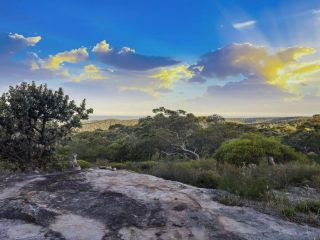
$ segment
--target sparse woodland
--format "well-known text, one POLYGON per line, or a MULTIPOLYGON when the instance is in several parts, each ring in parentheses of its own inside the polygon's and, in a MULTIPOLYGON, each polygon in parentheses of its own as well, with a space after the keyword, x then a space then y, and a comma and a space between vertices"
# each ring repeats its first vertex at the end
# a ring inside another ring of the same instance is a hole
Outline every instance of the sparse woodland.
POLYGON ((268 212, 272 209, 272 213, 297 222, 306 222, 320 227, 320 202, 316 199, 308 199, 298 202, 278 193, 295 188, 308 188, 320 193, 320 115, 302 118, 292 118, 278 122, 273 120, 248 124, 239 122, 232 122, 216 114, 205 117, 199 117, 182 110, 171 110, 161 107, 153 110, 154 115, 140 119, 134 124, 127 125, 121 124, 112 125, 107 129, 97 129, 93 131, 77 131, 81 126, 81 121, 88 119, 93 109, 87 109, 84 101, 78 106, 60 89, 56 91, 49 90, 46 85, 40 85, 23 83, 12 88, 0 98, 0 163, 1 171, 8 172, 33 170, 46 171, 65 171, 68 156, 73 153, 78 154, 82 168, 112 166, 118 169, 126 169, 149 174, 201 187, 225 190, 230 193, 221 196, 218 200, 226 204, 235 205, 247 205, 253 200, 260 210, 268 212))

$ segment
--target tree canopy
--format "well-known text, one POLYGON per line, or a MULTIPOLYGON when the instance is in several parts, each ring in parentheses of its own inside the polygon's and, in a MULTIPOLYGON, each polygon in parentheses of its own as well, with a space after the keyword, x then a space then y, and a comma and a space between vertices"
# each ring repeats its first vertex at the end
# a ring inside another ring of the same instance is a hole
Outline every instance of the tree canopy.
POLYGON ((14 87, 10 87, 9 91, 3 94, 0 99, 0 155, 1 159, 14 163, 22 170, 29 168, 40 168, 45 169, 48 163, 53 160, 56 147, 62 141, 71 133, 72 129, 77 128, 81 126, 81 120, 88 119, 89 115, 94 110, 90 109, 86 109, 86 103, 84 99, 78 107, 73 100, 70 100, 68 95, 65 95, 62 89, 55 91, 48 89, 47 85, 42 85, 37 86, 34 81, 30 84, 24 82, 14 87))

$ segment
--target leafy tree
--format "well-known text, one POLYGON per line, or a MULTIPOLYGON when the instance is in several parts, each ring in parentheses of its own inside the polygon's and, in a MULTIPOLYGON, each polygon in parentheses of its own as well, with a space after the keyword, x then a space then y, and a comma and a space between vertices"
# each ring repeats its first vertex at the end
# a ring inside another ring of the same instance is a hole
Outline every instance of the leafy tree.
POLYGON ((206 120, 208 123, 218 124, 219 123, 223 123, 225 122, 225 118, 222 116, 217 114, 213 114, 213 115, 208 116, 206 120))
POLYGON ((86 109, 86 103, 84 99, 78 107, 74 101, 69 101, 69 96, 64 94, 61 88, 57 91, 49 90, 47 86, 42 84, 38 86, 33 82, 30 84, 24 82, 15 87, 11 87, 7 93, 4 93, 0 99, 0 155, 1 159, 14 163, 22 170, 29 168, 37 168, 46 169, 48 162, 54 160, 54 155, 57 145, 67 138, 73 129, 81 126, 81 120, 88 119, 89 114, 94 111, 91 109, 86 109))
POLYGON ((75 134, 71 137, 71 141, 65 146, 59 148, 59 153, 63 152, 63 155, 68 155, 73 152, 77 153, 79 159, 85 159, 89 161, 94 161, 98 159, 106 159, 107 147, 111 142, 106 136, 106 131, 97 130, 92 132, 80 132, 75 134))
POLYGON ((267 158, 270 156, 274 157, 275 163, 282 163, 291 161, 295 161, 304 159, 304 155, 296 152, 289 146, 282 144, 277 138, 271 137, 266 137, 262 135, 253 133, 245 133, 240 138, 228 140, 219 147, 215 153, 214 156, 218 161, 224 163, 224 162, 239 166, 251 164, 259 164, 262 162, 267 162, 267 158))
POLYGON ((159 145, 159 149, 161 153, 167 156, 172 156, 182 158, 188 158, 199 159, 200 157, 196 149, 190 147, 188 143, 192 135, 196 130, 200 128, 199 121, 193 114, 180 110, 174 111, 161 107, 153 110, 156 115, 153 117, 148 117, 140 120, 139 124, 136 131, 138 138, 146 138, 146 137, 158 139, 159 145))
POLYGON ((199 154, 203 157, 211 156, 214 152, 221 144, 227 140, 240 137, 243 133, 248 132, 254 132, 255 129, 250 126, 242 124, 227 122, 223 122, 219 123, 211 124, 208 127, 200 129, 194 132, 194 133, 190 138, 188 144, 193 147, 197 149, 199 154))

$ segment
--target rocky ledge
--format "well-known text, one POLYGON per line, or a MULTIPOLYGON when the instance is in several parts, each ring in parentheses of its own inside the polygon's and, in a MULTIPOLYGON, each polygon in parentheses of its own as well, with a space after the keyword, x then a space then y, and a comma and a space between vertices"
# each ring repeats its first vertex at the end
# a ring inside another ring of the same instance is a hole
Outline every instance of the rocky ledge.
POLYGON ((137 240, 152 239, 156 240, 185 239, 201 240, 212 239, 294 239, 320 239, 320 229, 292 223, 260 213, 250 208, 225 206, 212 200, 215 195, 215 190, 203 189, 146 175, 125 171, 114 171, 95 169, 82 171, 45 175, 32 175, 0 177, 0 239, 31 240, 55 239, 64 240, 95 240, 108 239, 137 240))

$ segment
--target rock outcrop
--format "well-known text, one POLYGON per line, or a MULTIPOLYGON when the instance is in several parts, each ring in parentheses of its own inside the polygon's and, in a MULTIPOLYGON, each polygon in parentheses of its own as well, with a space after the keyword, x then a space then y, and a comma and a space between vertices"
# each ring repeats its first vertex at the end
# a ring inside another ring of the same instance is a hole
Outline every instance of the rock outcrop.
POLYGON ((201 240, 212 239, 298 239, 320 239, 320 229, 305 226, 292 223, 263 214, 249 208, 225 206, 212 200, 215 193, 215 190, 202 189, 179 183, 165 180, 151 176, 124 171, 113 171, 97 169, 91 169, 82 171, 45 175, 0 177, 0 239, 39 240, 47 239, 54 240, 95 240, 108 239, 137 240, 152 239, 156 240, 185 239, 201 240))

